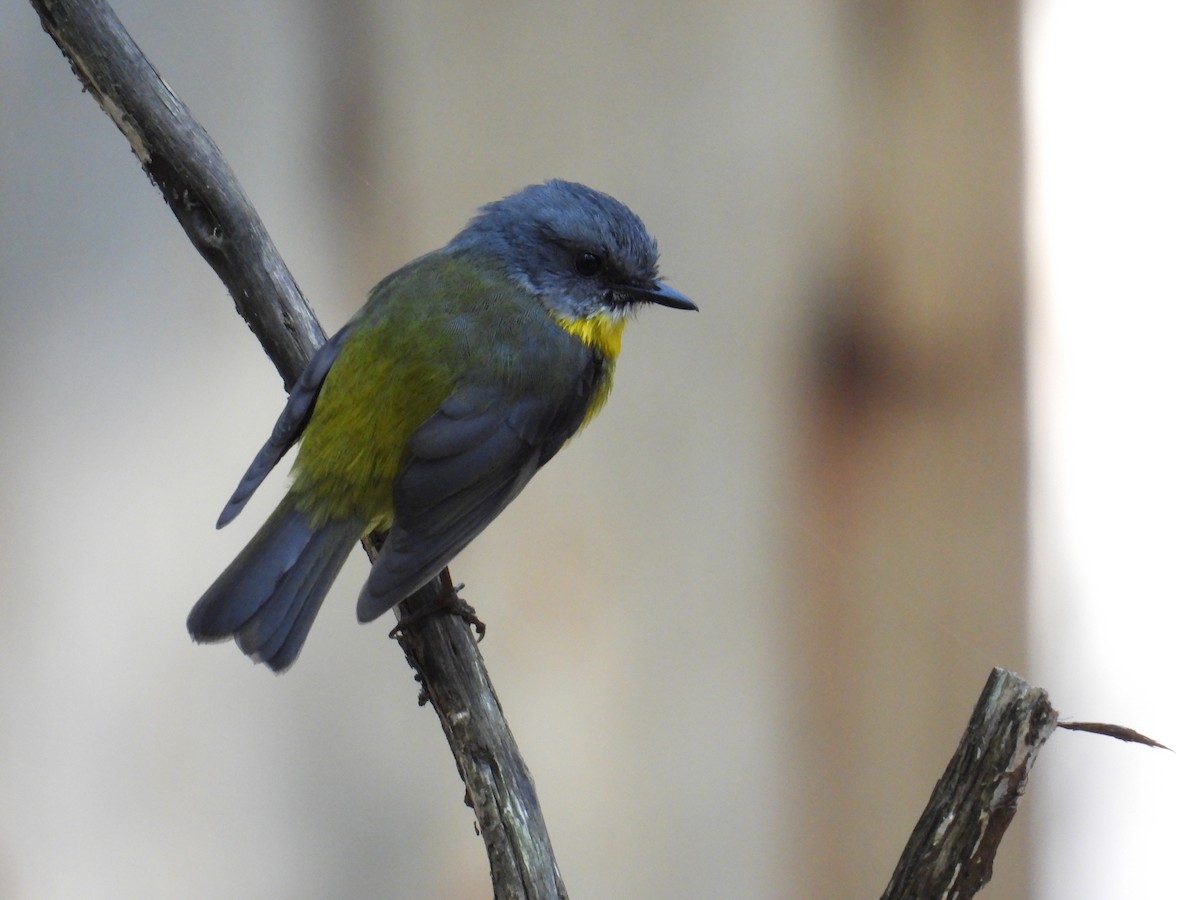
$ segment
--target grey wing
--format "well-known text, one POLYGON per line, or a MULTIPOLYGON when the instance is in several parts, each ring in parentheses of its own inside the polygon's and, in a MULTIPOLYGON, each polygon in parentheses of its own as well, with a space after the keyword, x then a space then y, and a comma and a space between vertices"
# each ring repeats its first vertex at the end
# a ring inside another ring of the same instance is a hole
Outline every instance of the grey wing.
POLYGON ((221 528, 236 517, 250 497, 268 474, 300 436, 310 417, 321 387, 349 332, 349 323, 324 344, 311 358, 295 384, 269 438, 254 459, 218 518, 217 527, 221 528))
POLYGON ((429 581, 507 506, 534 474, 578 427, 590 392, 591 372, 585 376, 589 388, 568 398, 530 397, 514 400, 488 388, 461 388, 412 434, 407 446, 411 457, 394 486, 395 520, 382 550, 358 599, 358 620, 371 621, 429 581))

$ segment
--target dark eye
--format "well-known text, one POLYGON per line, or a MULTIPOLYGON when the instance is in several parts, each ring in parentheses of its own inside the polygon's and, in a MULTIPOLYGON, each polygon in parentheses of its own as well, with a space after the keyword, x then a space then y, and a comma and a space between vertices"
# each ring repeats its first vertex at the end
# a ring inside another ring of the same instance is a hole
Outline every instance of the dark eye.
POLYGON ((585 251, 580 253, 576 256, 574 265, 578 274, 585 277, 592 277, 600 273, 604 264, 602 258, 597 254, 585 251))

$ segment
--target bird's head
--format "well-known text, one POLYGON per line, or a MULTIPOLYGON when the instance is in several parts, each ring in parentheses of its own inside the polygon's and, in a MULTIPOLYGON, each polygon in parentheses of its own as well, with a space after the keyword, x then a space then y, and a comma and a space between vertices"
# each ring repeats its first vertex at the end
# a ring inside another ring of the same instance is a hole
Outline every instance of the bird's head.
POLYGON ((497 259, 512 279, 535 294, 555 316, 571 322, 599 315, 621 320, 635 307, 649 303, 680 309, 698 309, 690 299, 664 284, 657 275, 658 246, 638 216, 613 197, 578 183, 555 180, 531 186, 485 207, 447 247, 449 251, 476 253, 497 259))

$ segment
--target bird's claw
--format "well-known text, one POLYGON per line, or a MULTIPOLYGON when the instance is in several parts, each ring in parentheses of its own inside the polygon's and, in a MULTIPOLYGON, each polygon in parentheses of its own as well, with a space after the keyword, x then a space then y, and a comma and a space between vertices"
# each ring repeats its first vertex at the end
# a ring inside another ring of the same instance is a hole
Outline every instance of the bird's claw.
POLYGON ((453 586, 448 584, 436 601, 417 613, 401 615, 397 624, 389 634, 389 638, 399 640, 403 632, 420 621, 434 614, 449 614, 457 616, 463 620, 475 630, 478 642, 484 638, 486 631, 486 625, 477 615, 474 608, 457 594, 466 586, 461 583, 453 586))

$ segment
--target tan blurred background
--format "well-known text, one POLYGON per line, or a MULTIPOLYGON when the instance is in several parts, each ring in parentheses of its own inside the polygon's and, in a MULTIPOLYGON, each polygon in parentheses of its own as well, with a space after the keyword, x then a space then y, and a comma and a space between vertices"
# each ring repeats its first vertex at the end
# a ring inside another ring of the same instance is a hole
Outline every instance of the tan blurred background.
MULTIPOLYGON (((1120 721, 1177 745, 1178 758, 1158 757, 1142 823, 1167 823, 1197 792, 1193 706, 1160 702, 1169 683, 1189 685, 1182 646, 1161 646, 1149 665, 1084 643, 1095 627, 1053 548, 1074 534, 1030 488, 1055 474, 1029 421, 1059 422, 1034 349, 1054 346, 1034 325, 1051 315, 1047 231, 1024 200, 1043 119, 1029 119, 1032 60, 1050 60, 1079 33, 1068 14, 1096 17, 1080 2, 645 4, 298 2, 174 4, 129 0, 115 5, 133 35, 224 150, 328 331, 343 323, 378 279, 409 258, 444 243, 482 203, 549 176, 579 179, 627 201, 660 239, 663 274, 702 306, 698 316, 648 310, 630 330, 610 407, 453 566, 490 628, 483 652, 536 781, 567 885, 580 898, 845 898, 878 896, 993 664, 1015 668, 1047 687, 1064 714, 1120 721)), ((0 897, 487 897, 486 859, 440 731, 382 623, 359 627, 350 611, 367 563, 352 556, 293 672, 276 679, 229 647, 195 648, 182 624, 190 606, 267 513, 282 476, 225 532, 211 524, 284 401, 280 381, 110 123, 80 87, 27 6, 0 9, 0 501, 5 509, 0 584, 0 897)), ((1111 866, 1173 878, 1172 829, 1135 857, 1132 841, 1096 823, 1125 817, 1112 786, 1140 793, 1124 766, 1138 751, 1057 735, 1040 763, 985 897, 1137 897, 1111 866)), ((1158 6, 1139 47, 1188 46, 1158 6)), ((1194 569, 1194 543, 1173 530, 1175 569, 1194 569)), ((1195 576, 1165 590, 1179 611, 1197 600, 1195 576)), ((1198 299, 1184 267, 1168 295, 1181 309, 1198 299)), ((1138 637, 1156 642, 1165 614, 1148 610, 1138 637)), ((1101 37, 1116 51, 1127 33, 1118 18, 1101 37)), ((1136 489, 1141 469, 1098 474, 1136 489)), ((1163 380, 1186 396, 1194 367, 1163 380)), ((1194 622, 1170 618, 1164 631, 1185 638, 1194 622)), ((1175 488, 1200 502, 1194 479, 1175 488)), ((1093 458, 1086 440, 1067 461, 1093 458)))

